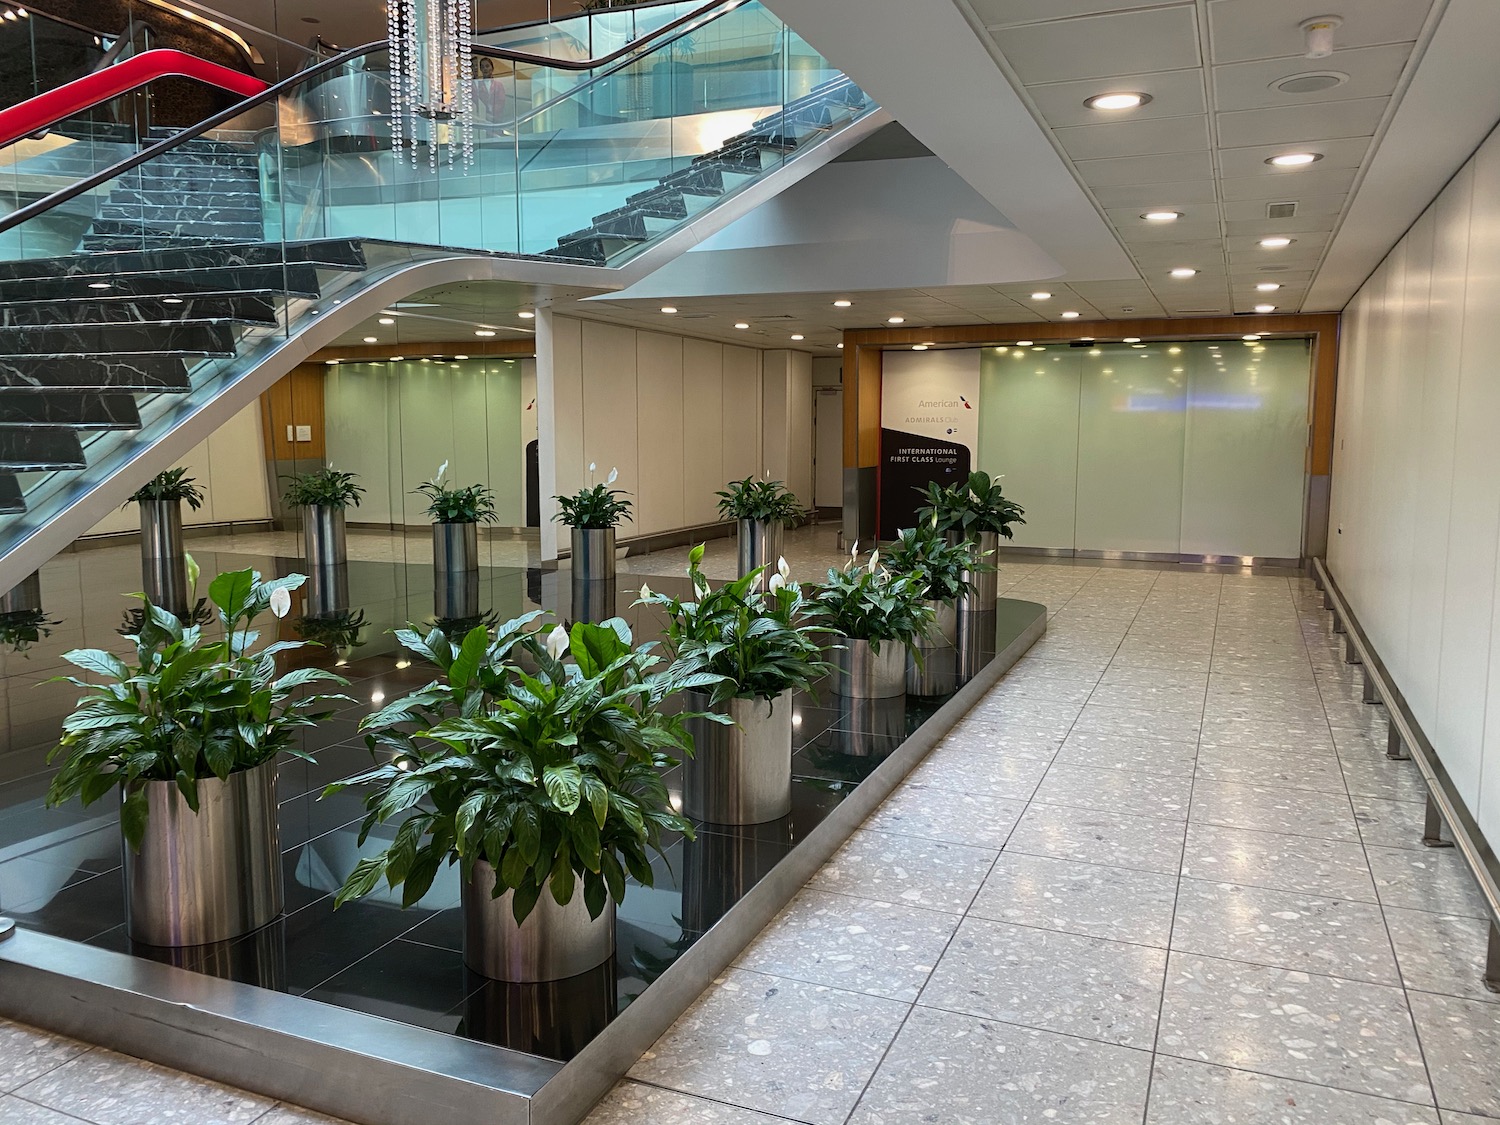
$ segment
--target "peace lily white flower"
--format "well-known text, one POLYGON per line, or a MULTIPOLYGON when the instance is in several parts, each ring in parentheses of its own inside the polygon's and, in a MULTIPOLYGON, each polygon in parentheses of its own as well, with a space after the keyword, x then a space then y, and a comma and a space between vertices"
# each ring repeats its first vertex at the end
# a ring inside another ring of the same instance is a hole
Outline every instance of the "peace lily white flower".
POLYGON ((640 600, 647 600, 654 595, 650 589, 648 584, 643 583, 640 589, 639 596, 640 600))
POLYGON ((284 618, 291 609, 291 596, 287 588, 279 587, 272 591, 269 600, 269 607, 276 618, 284 618))
POLYGON ((449 465, 449 461, 445 460, 440 466, 437 473, 433 479, 432 483, 439 484, 443 478, 449 465))
POLYGON ((561 625, 557 625, 547 634, 546 649, 549 656, 555 660, 560 659, 567 650, 569 643, 568 635, 561 625))
POLYGON ((606 484, 611 484, 615 483, 619 475, 617 468, 612 468, 607 478, 606 484))
POLYGON ((588 471, 592 474, 596 471, 596 463, 591 462, 588 467, 588 471))
POLYGON ((768 585, 768 591, 773 594, 784 587, 787 584, 783 574, 777 573, 771 576, 768 585))
POLYGON ((790 577, 790 568, 784 556, 778 558, 777 572, 784 580, 790 577))
POLYGON ((859 542, 857 539, 851 548, 850 555, 851 553, 851 559, 857 558, 859 551, 859 542))
POLYGON ((868 564, 868 572, 873 576, 876 572, 878 563, 879 553, 877 548, 872 554, 868 564))

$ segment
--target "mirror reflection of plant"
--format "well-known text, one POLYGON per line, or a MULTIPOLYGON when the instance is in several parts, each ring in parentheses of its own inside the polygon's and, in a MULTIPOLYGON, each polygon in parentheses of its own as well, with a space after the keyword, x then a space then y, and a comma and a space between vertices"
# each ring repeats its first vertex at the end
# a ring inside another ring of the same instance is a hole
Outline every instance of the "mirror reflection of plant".
MULTIPOLYGON (((628 626, 617 618, 602 624, 575 623, 570 633, 554 627, 544 644, 522 627, 511 630, 538 665, 534 676, 509 663, 490 669, 505 691, 481 713, 447 720, 421 735, 412 752, 329 790, 360 784, 372 785, 360 840, 377 824, 405 816, 387 850, 360 861, 336 896, 336 905, 371 892, 382 879, 391 887, 401 886, 405 906, 422 899, 442 865, 458 862, 466 879, 481 858, 495 870, 495 897, 513 890, 512 911, 518 924, 528 917, 544 891, 563 906, 580 890, 591 918, 598 918, 609 899, 624 900, 627 875, 646 887, 654 881, 648 853, 661 851, 663 832, 692 835, 691 825, 673 812, 661 774, 692 748, 684 716, 664 714, 662 702, 688 687, 710 686, 716 678, 672 665, 662 670, 650 644, 634 647, 628 626)), ((459 660, 482 659, 478 644, 459 660)))
MULTIPOLYGON (((623 520, 631 520, 631 501, 621 498, 627 495, 624 491, 609 488, 618 478, 618 469, 611 469, 606 481, 583 488, 570 496, 553 496, 560 509, 553 520, 577 529, 606 529, 615 527, 623 520)), ((592 462, 589 466, 590 480, 597 467, 592 462)))
MULTIPOLYGON (((142 606, 125 611, 121 624, 116 630, 119 635, 129 638, 139 634, 147 626, 149 618, 148 610, 142 606)), ((178 619, 185 625, 204 626, 212 622, 215 615, 206 598, 198 598, 193 603, 186 615, 178 619)))
POLYGON ((30 647, 51 635, 52 627, 61 624, 59 620, 51 618, 42 610, 20 610, 0 614, 0 648, 4 648, 15 654, 26 655, 30 647))
POLYGON ((983 532, 994 532, 1007 539, 1013 538, 1012 524, 1025 524, 1023 507, 1004 496, 999 477, 991 478, 988 473, 976 470, 964 481, 946 488, 936 482, 929 482, 925 488, 918 488, 927 502, 916 512, 920 521, 933 523, 940 532, 956 532, 966 539, 983 532))
POLYGON ((365 489, 356 483, 357 473, 338 471, 330 466, 282 478, 290 481, 282 499, 288 506, 301 508, 319 506, 340 510, 359 507, 365 489))
POLYGON ((666 647, 682 664, 723 677, 710 694, 715 705, 734 697, 773 699, 789 689, 810 690, 815 682, 833 669, 824 659, 819 635, 828 632, 807 620, 808 603, 799 584, 789 581, 789 571, 783 558, 766 583, 764 566, 714 590, 700 568, 706 547, 699 543, 689 554, 689 571, 694 600, 686 601, 642 587, 637 605, 655 605, 667 615, 666 647))
POLYGON ((483 627, 493 630, 499 623, 500 615, 498 610, 491 609, 479 614, 456 617, 434 617, 433 626, 451 641, 459 642, 476 627, 483 627))
POLYGON ((719 499, 717 507, 721 518, 728 520, 744 519, 780 523, 784 526, 791 526, 804 516, 805 512, 794 493, 782 482, 768 479, 758 481, 751 476, 742 480, 731 482, 726 489, 715 492, 719 499))
POLYGON ((839 635, 869 642, 871 651, 879 654, 881 643, 894 642, 909 645, 926 636, 934 623, 935 615, 927 604, 925 585, 914 576, 895 574, 879 566, 879 551, 872 552, 867 564, 860 565, 856 542, 849 562, 841 569, 830 569, 826 580, 812 595, 812 615, 816 623, 839 635))
POLYGON ((218 575, 208 589, 220 627, 213 638, 199 625, 187 625, 143 596, 143 624, 131 641, 136 645, 133 664, 99 649, 72 650, 63 657, 99 682, 60 676, 85 692, 63 724, 64 735, 48 759, 64 758, 45 799, 50 808, 78 796, 87 807, 118 786, 124 790, 120 824, 128 844, 138 851, 146 827, 147 799, 143 781, 175 782, 189 808, 198 812, 198 781, 255 768, 283 753, 312 760, 299 746, 297 732, 332 715, 334 701, 353 702, 345 696, 303 692, 306 685, 347 682, 322 668, 300 668, 278 676, 276 654, 302 647, 302 642, 276 641, 254 652, 260 635, 252 623, 269 608, 279 618, 290 610, 290 592, 307 580, 298 574, 267 581, 248 569, 218 575))
POLYGON ((921 527, 901 529, 896 540, 882 548, 883 560, 894 574, 914 576, 922 584, 926 599, 952 603, 975 589, 971 576, 978 571, 994 569, 987 563, 977 559, 977 552, 971 541, 950 542, 946 536, 937 531, 930 521, 921 527))
POLYGON ((462 487, 448 486, 443 479, 449 463, 444 462, 433 479, 418 486, 413 493, 423 495, 428 501, 428 516, 436 523, 498 523, 493 491, 487 487, 477 484, 462 487))
POLYGON ((195 478, 188 477, 186 468, 178 467, 159 473, 131 495, 127 503, 149 501, 185 501, 192 510, 199 510, 202 506, 204 495, 195 478))
POLYGON ((365 645, 359 634, 367 623, 366 612, 361 609, 339 611, 327 614, 300 617, 294 620, 293 627, 305 641, 338 653, 365 645))

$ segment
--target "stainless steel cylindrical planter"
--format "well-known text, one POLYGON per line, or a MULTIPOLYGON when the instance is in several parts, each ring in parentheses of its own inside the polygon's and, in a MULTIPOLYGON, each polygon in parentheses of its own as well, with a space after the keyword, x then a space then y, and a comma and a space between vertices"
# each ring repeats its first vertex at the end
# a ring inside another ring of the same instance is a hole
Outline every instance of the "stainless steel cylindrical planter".
POLYGON ((571 620, 583 622, 598 623, 617 616, 617 582, 612 579, 600 580, 580 579, 575 577, 571 583, 571 620))
POLYGON ((738 573, 741 577, 760 566, 775 568, 779 560, 783 556, 784 526, 780 520, 766 520, 738 519, 737 526, 738 573))
POLYGON ((0 614, 23 613, 36 613, 42 610, 41 595, 40 572, 35 571, 0 597, 0 614))
POLYGON ((830 657, 836 668, 832 684, 835 694, 850 698, 888 698, 904 694, 907 658, 907 645, 889 640, 880 642, 878 653, 873 650, 869 641, 841 637, 834 640, 841 647, 831 652, 830 657))
POLYGON ((434 570, 438 572, 459 573, 478 569, 479 563, 478 533, 477 522, 433 523, 434 570))
POLYGON ((138 502, 141 525, 141 545, 144 591, 153 603, 180 616, 186 616, 188 595, 180 502, 176 500, 142 500, 138 502))
POLYGON ((929 600, 925 603, 935 616, 928 634, 909 647, 905 687, 908 694, 920 697, 931 697, 951 693, 956 687, 955 675, 957 662, 955 649, 958 631, 958 611, 955 604, 939 600, 929 600))
POLYGON ((478 617, 480 613, 480 577, 477 567, 467 570, 452 571, 441 569, 435 569, 434 615, 445 622, 478 617))
POLYGON ((928 599, 924 604, 933 612, 934 620, 924 642, 930 646, 953 645, 957 643, 958 617, 957 603, 934 599, 928 599))
POLYGON ((346 518, 344 509, 327 504, 315 504, 303 508, 303 530, 306 561, 309 568, 322 568, 347 564, 346 518))
POLYGON ((580 880, 568 905, 558 906, 549 889, 544 889, 526 920, 518 926, 512 911, 512 890, 493 898, 495 874, 490 864, 480 859, 474 863, 471 877, 463 882, 464 962, 472 971, 496 981, 527 982, 557 980, 581 974, 611 959, 615 948, 615 904, 609 899, 597 919, 590 919, 580 880))
POLYGON ((998 574, 994 568, 998 559, 999 533, 991 531, 975 533, 971 538, 977 559, 984 567, 968 574, 975 590, 965 597, 971 607, 981 612, 995 612, 998 595, 998 574))
POLYGON ((571 568, 574 581, 585 580, 591 581, 614 580, 616 573, 616 529, 612 528, 571 528, 571 568))
POLYGON ((713 706, 707 693, 686 691, 683 708, 691 712, 715 711, 734 720, 732 726, 697 717, 686 721, 694 740, 694 755, 683 762, 683 807, 687 817, 718 824, 757 824, 780 819, 791 811, 793 711, 790 692, 784 692, 772 700, 757 698, 736 698, 713 706))
POLYGON ((199 813, 192 812, 173 781, 145 781, 148 821, 139 853, 124 847, 128 933, 134 941, 157 946, 201 945, 235 938, 273 922, 284 906, 276 794, 277 767, 274 759, 252 769, 237 772, 222 781, 214 777, 198 781, 199 813))
POLYGON ((305 587, 306 597, 306 614, 310 617, 326 617, 348 611, 350 606, 349 569, 347 564, 308 567, 308 581, 305 587))

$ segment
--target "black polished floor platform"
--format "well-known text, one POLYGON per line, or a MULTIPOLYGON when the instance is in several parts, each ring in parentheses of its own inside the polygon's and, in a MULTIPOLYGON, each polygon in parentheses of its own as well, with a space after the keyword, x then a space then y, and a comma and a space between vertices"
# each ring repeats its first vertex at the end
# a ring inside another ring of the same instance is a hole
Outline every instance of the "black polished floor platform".
MULTIPOLYGON (((75 604, 59 595, 53 635, 4 660, 8 742, 0 764, 0 904, 22 931, 0 949, 0 1012, 330 1112, 372 1122, 431 1121, 435 1103, 449 1107, 443 1121, 573 1121, 735 955, 986 687, 1042 632, 1046 613, 1031 603, 1003 602, 968 687, 954 697, 847 702, 824 692, 795 699, 793 812, 781 821, 746 827, 696 824, 694 838, 674 838, 655 864, 655 887, 631 886, 617 914, 617 958, 597 971, 543 986, 489 982, 463 967, 457 869, 446 869, 420 904, 403 911, 397 898, 379 892, 334 911, 332 895, 357 860, 382 845, 379 836, 359 847, 360 793, 320 797, 325 785, 366 768, 372 759, 356 729, 363 714, 432 678, 430 668, 400 648, 386 630, 407 622, 431 622, 439 605, 429 565, 350 563, 347 611, 300 624, 303 631, 343 646, 319 650, 318 661, 349 677, 355 703, 306 735, 317 764, 287 759, 278 784, 288 913, 271 926, 231 943, 175 951, 139 946, 126 937, 117 817, 111 804, 48 810, 40 805, 50 772, 43 761, 75 692, 70 685, 35 686, 60 669, 60 653, 80 643, 119 648, 120 611, 106 622, 68 623, 68 610, 97 618, 106 576, 131 589, 129 566, 82 557, 75 604), (312 1027, 324 1056, 317 1081, 306 1036, 312 1027), (394 1089, 389 1066, 425 1059, 394 1089)), ((595 617, 618 610, 643 641, 659 634, 655 612, 631 607, 639 575, 620 580, 622 589, 573 590, 566 572, 494 568, 481 573, 479 609, 502 620, 540 606, 567 620, 577 608, 595 617)), ((298 560, 201 557, 205 572, 246 564, 282 573, 298 569, 298 560)), ((653 588, 686 593, 685 578, 652 575, 653 588)), ((298 615, 323 607, 303 603, 282 628, 292 638, 298 615)))

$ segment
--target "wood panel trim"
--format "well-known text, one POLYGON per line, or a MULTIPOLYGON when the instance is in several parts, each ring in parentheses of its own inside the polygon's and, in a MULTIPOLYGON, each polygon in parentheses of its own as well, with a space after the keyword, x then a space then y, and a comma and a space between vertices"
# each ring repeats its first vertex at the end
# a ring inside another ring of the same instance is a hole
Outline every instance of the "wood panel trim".
POLYGON ((472 359, 495 357, 531 357, 537 353, 534 336, 511 339, 473 339, 441 342, 335 346, 322 349, 314 353, 307 362, 312 363, 326 363, 331 360, 350 361, 389 361, 392 355, 399 355, 404 359, 447 357, 465 355, 472 359))

